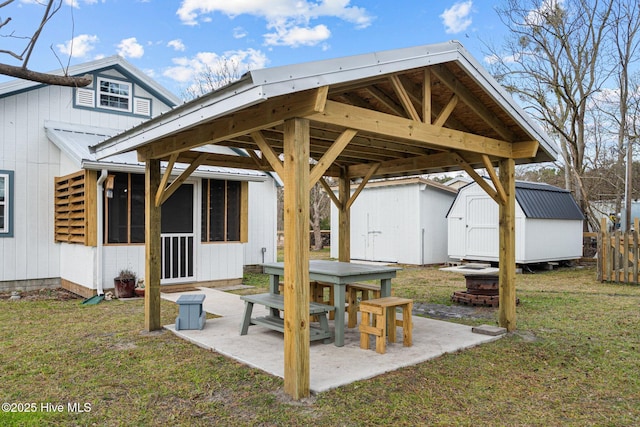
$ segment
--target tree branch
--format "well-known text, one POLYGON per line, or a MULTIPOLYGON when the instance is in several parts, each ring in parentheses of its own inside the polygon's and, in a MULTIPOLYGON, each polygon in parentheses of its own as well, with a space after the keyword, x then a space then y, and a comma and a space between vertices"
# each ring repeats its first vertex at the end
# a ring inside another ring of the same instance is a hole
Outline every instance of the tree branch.
POLYGON ((91 75, 79 76, 63 76, 37 72, 29 70, 25 68, 0 63, 0 74, 3 74, 18 78, 37 82, 45 84, 75 87, 81 87, 86 86, 92 83, 93 79, 91 75))
POLYGON ((33 50, 40 35, 42 30, 47 22, 58 12, 62 5, 62 1, 60 1, 53 11, 51 10, 53 6, 54 0, 49 0, 39 27, 34 34, 29 44, 26 56, 24 59, 22 67, 26 69, 29 60, 33 50))

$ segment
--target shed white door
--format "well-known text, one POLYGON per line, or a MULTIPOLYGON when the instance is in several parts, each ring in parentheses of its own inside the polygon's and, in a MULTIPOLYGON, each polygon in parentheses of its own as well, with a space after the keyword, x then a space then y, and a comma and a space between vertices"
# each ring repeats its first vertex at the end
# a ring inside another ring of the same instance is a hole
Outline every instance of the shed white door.
POLYGON ((467 257, 490 258, 495 258, 498 254, 499 243, 498 226, 498 207, 495 201, 489 197, 470 195, 466 197, 466 251, 467 257))
POLYGON ((194 184, 182 184, 162 206, 161 219, 162 273, 161 284, 181 283, 195 281, 195 247, 194 216, 194 184))

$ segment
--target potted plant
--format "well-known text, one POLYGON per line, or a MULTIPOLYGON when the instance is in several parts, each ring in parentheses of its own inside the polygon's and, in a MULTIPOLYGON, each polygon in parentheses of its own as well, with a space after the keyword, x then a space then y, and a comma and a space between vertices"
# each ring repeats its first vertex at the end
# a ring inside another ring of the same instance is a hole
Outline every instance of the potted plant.
POLYGON ((121 270, 116 278, 114 278, 114 282, 115 294, 117 298, 132 298, 135 294, 136 273, 127 268, 121 270))
POLYGON ((138 281, 134 290, 135 294, 140 297, 144 297, 145 289, 144 279, 143 278, 139 278, 138 281))

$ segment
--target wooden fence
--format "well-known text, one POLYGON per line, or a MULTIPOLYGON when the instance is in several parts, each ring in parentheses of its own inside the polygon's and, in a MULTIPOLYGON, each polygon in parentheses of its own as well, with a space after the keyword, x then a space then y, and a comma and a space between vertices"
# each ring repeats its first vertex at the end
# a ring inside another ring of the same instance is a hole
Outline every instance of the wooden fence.
POLYGON ((633 230, 625 232, 617 231, 610 232, 607 227, 607 221, 605 218, 601 223, 601 230, 598 234, 598 280, 605 281, 640 284, 639 276, 640 239, 639 218, 635 218, 633 230))

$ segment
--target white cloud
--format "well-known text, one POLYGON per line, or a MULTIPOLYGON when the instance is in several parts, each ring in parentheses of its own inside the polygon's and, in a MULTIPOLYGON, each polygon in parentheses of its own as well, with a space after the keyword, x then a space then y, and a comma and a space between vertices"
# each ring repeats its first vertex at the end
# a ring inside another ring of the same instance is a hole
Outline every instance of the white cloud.
MULTIPOLYGON (((80 8, 79 4, 81 3, 79 0, 64 0, 64 3, 69 6, 76 8, 80 8)), ((95 4, 99 1, 97 0, 83 0, 82 3, 88 4, 90 4, 88 5, 95 4)), ((39 2, 41 1, 39 0, 35 0, 34 3, 39 2)))
POLYGON ((100 39, 95 35, 81 34, 62 44, 55 45, 61 53, 77 58, 82 58, 86 56, 94 49, 95 45, 100 39))
POLYGON ((164 76, 182 83, 188 83, 193 82, 196 76, 200 73, 204 72, 208 69, 216 73, 218 68, 225 65, 225 63, 231 63, 237 66, 237 73, 242 74, 249 70, 264 68, 267 64, 268 60, 264 53, 258 50, 252 49, 246 50, 225 51, 222 55, 212 52, 200 52, 191 58, 183 57, 173 59, 174 66, 167 69, 163 72, 164 76))
POLYGON ((444 11, 440 16, 445 27, 445 32, 449 34, 454 34, 459 33, 467 29, 471 25, 472 21, 470 15, 472 11, 473 4, 472 0, 456 3, 452 6, 444 11))
POLYGON ((235 27, 233 30, 233 37, 236 39, 240 39, 246 37, 248 33, 247 32, 244 28, 240 27, 235 27))
POLYGON ((501 57, 496 54, 491 54, 493 55, 488 55, 483 58, 485 63, 491 65, 498 63, 510 64, 518 62, 522 54, 510 55, 506 55, 501 57))
POLYGON ((269 33, 265 34, 265 45, 284 45, 293 47, 304 46, 313 46, 329 38, 331 34, 328 28, 324 25, 318 25, 312 28, 302 27, 282 28, 278 28, 275 33, 269 33))
POLYGON ((337 18, 355 24, 356 28, 365 28, 371 24, 373 17, 363 8, 350 5, 350 0, 320 0, 316 2, 307 0, 248 0, 240 1, 218 0, 184 0, 176 13, 185 25, 195 25, 210 18, 206 15, 218 12, 226 15, 231 18, 244 14, 255 16, 265 19, 267 29, 276 31, 264 35, 268 45, 289 45, 293 46, 318 44, 329 36, 330 31, 325 24, 310 25, 311 21, 324 18, 337 18))
POLYGON ((126 58, 141 58, 144 54, 144 47, 138 43, 135 37, 124 39, 118 44, 118 54, 126 58))
POLYGON ((543 0, 539 8, 530 11, 525 19, 525 24, 534 26, 538 26, 542 24, 545 20, 544 16, 551 12, 556 8, 562 6, 565 0, 543 0))
POLYGON ((169 41, 167 44, 168 47, 172 47, 174 50, 179 51, 184 51, 186 48, 184 44, 181 39, 176 39, 169 41))

